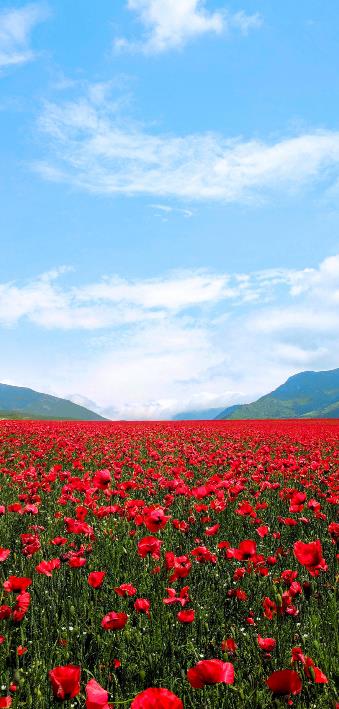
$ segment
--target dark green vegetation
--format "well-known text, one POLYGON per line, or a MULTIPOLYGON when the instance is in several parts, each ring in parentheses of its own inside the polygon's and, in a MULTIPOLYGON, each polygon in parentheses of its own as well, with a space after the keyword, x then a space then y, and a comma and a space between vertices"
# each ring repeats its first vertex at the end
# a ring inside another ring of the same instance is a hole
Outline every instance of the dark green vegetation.
POLYGON ((0 384, 0 418, 13 419, 33 419, 99 421, 105 419, 98 414, 82 406, 76 404, 68 400, 35 391, 25 387, 18 387, 4 384, 0 384))
POLYGON ((249 419, 277 419, 300 418, 339 418, 339 369, 327 371, 315 372, 310 371, 302 372, 291 377, 287 381, 272 392, 262 397, 255 402, 226 409, 215 418, 232 420, 249 419))

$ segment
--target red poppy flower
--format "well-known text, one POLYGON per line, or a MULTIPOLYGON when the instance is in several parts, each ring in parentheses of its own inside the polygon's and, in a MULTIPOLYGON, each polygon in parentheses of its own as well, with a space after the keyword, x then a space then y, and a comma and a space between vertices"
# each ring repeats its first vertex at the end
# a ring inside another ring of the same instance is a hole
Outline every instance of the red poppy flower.
POLYGON ((193 688, 202 688, 206 685, 214 684, 218 683, 233 684, 234 680, 234 668, 232 663, 226 662, 216 659, 209 660, 203 660, 197 663, 194 667, 189 669, 187 673, 187 678, 193 688))
POLYGON ((41 574, 50 577, 52 576, 52 571, 56 569, 60 568, 61 562, 59 558, 58 558, 47 561, 42 560, 35 568, 36 571, 41 574))
POLYGON ((221 644, 221 649, 229 654, 235 654, 238 648, 238 646, 234 640, 233 638, 228 638, 224 640, 223 640, 221 644))
POLYGON ((131 703, 131 709, 184 709, 184 706, 182 702, 177 696, 167 689, 163 688, 149 688, 137 695, 131 703))
POLYGON ((20 656, 24 655, 27 652, 28 648, 21 645, 20 644, 17 648, 17 655, 20 656))
POLYGON ((316 667, 314 662, 312 658, 306 657, 304 662, 305 672, 306 676, 311 679, 316 683, 323 684, 328 684, 328 679, 319 667, 316 667))
POLYGON ((291 651, 292 655, 291 658, 291 662, 300 662, 304 665, 306 660, 301 647, 293 647, 291 651))
POLYGON ((265 525, 264 525, 257 527, 256 531, 261 538, 264 538, 269 532, 269 527, 265 525))
POLYGON ((88 584, 93 588, 96 589, 100 588, 106 575, 106 572, 102 572, 98 571, 100 572, 90 572, 87 579, 88 584))
POLYGON ((88 560, 84 557, 75 556, 68 560, 68 566, 71 568, 80 568, 86 565, 87 561, 88 560))
POLYGON ((143 538, 139 542, 137 547, 139 556, 145 558, 149 554, 155 559, 160 559, 160 552, 161 546, 163 542, 160 540, 152 536, 148 536, 143 538))
POLYGON ((87 684, 85 688, 86 694, 86 709, 108 709, 114 705, 108 705, 108 693, 105 689, 101 687, 99 683, 93 678, 87 684))
POLYGON ((134 603, 134 607, 137 612, 147 614, 149 617, 150 613, 150 603, 148 599, 142 598, 137 598, 134 603))
POLYGON ((51 683, 54 696, 59 700, 72 699, 80 692, 80 678, 81 670, 80 666, 71 665, 59 666, 49 671, 49 678, 51 683))
POLYGON ((131 584, 129 583, 125 583, 127 584, 122 584, 114 589, 117 594, 122 597, 130 597, 136 594, 137 593, 137 589, 131 584))
POLYGON ((159 507, 148 511, 144 517, 144 521, 145 525, 149 531, 154 533, 165 527, 170 517, 165 515, 163 508, 159 507))
POLYGON ((274 695, 296 695, 300 693, 302 689, 302 682, 298 673, 293 670, 286 669, 273 672, 269 677, 266 682, 267 685, 274 695))
POLYGON ((68 541, 67 538, 59 536, 57 536, 53 540, 52 539, 50 543, 56 546, 61 546, 67 544, 68 541))
POLYGON ((101 627, 107 630, 119 630, 123 628, 126 624, 129 616, 125 613, 117 613, 113 611, 105 615, 101 623, 101 627))
POLYGON ((12 698, 9 696, 5 696, 7 697, 1 697, 0 700, 0 709, 6 709, 12 706, 12 698))
POLYGON ((0 620, 2 620, 10 617, 11 615, 11 607, 7 605, 1 605, 0 608, 0 620))
POLYGON ((257 641, 259 648, 267 652, 271 652, 276 646, 276 640, 272 638, 264 638, 259 635, 257 637, 257 641))
POLYGON ((6 592, 12 592, 19 593, 25 591, 32 583, 32 579, 27 577, 10 576, 3 584, 3 587, 6 592))
POLYGON ((94 486, 100 489, 105 490, 109 485, 111 481, 111 475, 109 471, 110 470, 105 469, 103 470, 97 471, 94 476, 93 481, 94 486))
POLYGON ((297 541, 294 545, 294 554, 297 560, 308 569, 312 576, 317 576, 320 570, 326 571, 328 567, 322 555, 322 546, 319 539, 309 543, 305 543, 301 541, 297 541))
POLYGON ((333 543, 339 543, 339 523, 333 522, 331 522, 328 527, 328 530, 332 538, 333 543))
POLYGON ((210 536, 214 536, 218 531, 220 527, 220 523, 216 523, 216 524, 210 527, 205 529, 205 535, 210 536))
POLYGON ((178 619, 181 623, 191 623, 194 621, 195 615, 195 611, 192 609, 188 609, 186 610, 182 610, 177 613, 177 617, 178 619))
POLYGON ((31 598, 30 594, 27 592, 22 592, 17 596, 16 601, 12 615, 13 622, 20 622, 25 615, 29 607, 31 598))

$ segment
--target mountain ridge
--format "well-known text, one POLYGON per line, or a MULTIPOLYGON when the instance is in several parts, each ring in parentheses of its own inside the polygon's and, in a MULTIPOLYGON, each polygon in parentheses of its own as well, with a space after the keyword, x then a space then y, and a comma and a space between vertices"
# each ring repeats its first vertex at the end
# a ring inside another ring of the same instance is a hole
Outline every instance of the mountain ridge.
POLYGON ((304 371, 293 375, 271 392, 248 404, 241 404, 235 407, 229 407, 216 417, 217 420, 269 419, 308 418, 339 418, 339 368, 331 370, 315 371, 304 371))
POLYGON ((0 418, 7 418, 6 414, 10 415, 16 418, 50 420, 106 421, 107 419, 92 411, 67 399, 62 398, 36 391, 27 387, 19 387, 0 383, 0 418))

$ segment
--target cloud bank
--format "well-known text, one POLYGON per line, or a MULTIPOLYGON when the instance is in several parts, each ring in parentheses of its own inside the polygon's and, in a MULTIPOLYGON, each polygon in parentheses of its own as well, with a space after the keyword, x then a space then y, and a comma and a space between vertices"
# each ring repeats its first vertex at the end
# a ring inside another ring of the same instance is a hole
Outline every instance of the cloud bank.
MULTIPOLYGON (((166 418, 181 410, 205 408, 252 400, 276 386, 291 374, 304 369, 326 369, 338 366, 339 336, 339 255, 326 258, 317 268, 264 270, 251 273, 211 273, 203 270, 174 272, 151 279, 126 280, 116 276, 106 277, 96 282, 79 285, 66 285, 75 275, 63 269, 53 271, 25 283, 4 283, 0 285, 0 325, 7 330, 7 338, 21 327, 32 327, 32 343, 37 336, 48 341, 53 333, 53 349, 50 359, 45 357, 38 362, 25 351, 21 370, 27 374, 25 383, 41 390, 51 391, 59 395, 69 396, 69 392, 76 392, 96 402, 100 411, 116 418, 166 418)), ((3 375, 10 381, 15 381, 15 366, 7 363, 3 375)))

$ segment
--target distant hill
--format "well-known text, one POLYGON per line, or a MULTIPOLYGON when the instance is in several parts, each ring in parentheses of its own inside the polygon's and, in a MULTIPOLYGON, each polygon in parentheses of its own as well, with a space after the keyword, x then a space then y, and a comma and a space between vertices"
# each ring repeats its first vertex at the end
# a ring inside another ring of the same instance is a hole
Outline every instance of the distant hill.
POLYGON ((0 384, 0 418, 49 419, 66 420, 100 421, 107 420, 98 414, 84 407, 65 399, 41 393, 25 387, 18 387, 4 384, 0 384))
POLYGON ((339 418, 339 369, 317 372, 311 371, 305 371, 290 377, 287 381, 272 392, 260 398, 253 403, 240 405, 226 409, 215 418, 220 419, 234 420, 243 419, 276 419, 299 418, 339 418))
POLYGON ((173 418, 174 421, 187 420, 212 420, 216 418, 220 413, 224 411, 224 407, 216 407, 218 408, 213 408, 202 410, 196 410, 180 412, 176 414, 173 418))

